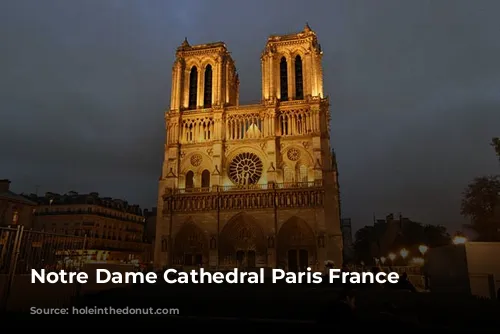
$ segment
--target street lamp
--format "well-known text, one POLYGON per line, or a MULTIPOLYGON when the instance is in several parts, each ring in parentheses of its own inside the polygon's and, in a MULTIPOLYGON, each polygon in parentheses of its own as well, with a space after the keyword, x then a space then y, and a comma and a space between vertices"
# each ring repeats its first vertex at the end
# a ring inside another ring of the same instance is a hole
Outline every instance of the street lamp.
POLYGON ((402 250, 401 248, 400 254, 403 259, 405 259, 408 255, 409 254, 408 249, 407 251, 404 247, 402 250))
POLYGON ((394 253, 390 253, 388 256, 391 261, 391 264, 392 266, 396 257, 396 254, 394 253))
POLYGON ((385 257, 381 257, 380 260, 380 262, 383 264, 381 265, 385 264, 386 260, 386 258, 385 257))
POLYGON ((426 255, 425 254, 428 250, 428 246, 426 245, 420 245, 418 249, 419 249, 419 250, 422 255, 426 255))
POLYGON ((455 236, 453 239, 453 244, 457 245, 461 244, 465 244, 467 242, 467 238, 463 236, 455 236))

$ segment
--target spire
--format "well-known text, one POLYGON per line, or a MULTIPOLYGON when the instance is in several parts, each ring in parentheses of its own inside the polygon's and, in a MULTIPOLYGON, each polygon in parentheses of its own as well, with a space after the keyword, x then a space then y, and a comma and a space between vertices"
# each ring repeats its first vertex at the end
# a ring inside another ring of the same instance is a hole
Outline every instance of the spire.
POLYGON ((311 32, 312 30, 309 25, 307 21, 303 31, 306 32, 311 32))
POLYGON ((181 43, 181 47, 189 47, 190 45, 187 39, 187 38, 186 36, 182 44, 181 43))

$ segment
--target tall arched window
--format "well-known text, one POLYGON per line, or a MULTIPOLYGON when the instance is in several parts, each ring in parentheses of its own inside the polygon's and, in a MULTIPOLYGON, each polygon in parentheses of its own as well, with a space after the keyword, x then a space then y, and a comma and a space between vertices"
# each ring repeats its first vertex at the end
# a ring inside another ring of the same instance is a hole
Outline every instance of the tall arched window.
POLYGON ((193 66, 190 73, 189 84, 189 98, 188 109, 196 109, 197 107, 197 90, 198 72, 196 66, 193 66))
POLYGON ((302 183, 307 183, 308 181, 308 169, 306 165, 304 164, 297 164, 296 169, 296 178, 297 182, 302 183))
POLYGON ((185 185, 186 190, 192 190, 190 189, 194 188, 194 172, 192 171, 190 171, 186 174, 185 185))
POLYGON ((302 62, 301 58, 298 54, 295 59, 295 98, 299 100, 304 98, 303 85, 303 79, 302 62))
POLYGON ((295 181, 295 175, 293 169, 289 167, 291 166, 285 165, 284 164, 283 170, 284 176, 283 174, 284 182, 285 183, 294 183, 295 181))
POLYGON ((204 108, 211 108, 212 104, 212 69, 211 65, 207 65, 205 69, 204 84, 204 108))
POLYGON ((209 188, 210 186, 210 172, 208 170, 204 170, 202 173, 201 178, 202 178, 201 182, 202 184, 202 188, 209 188))
POLYGON ((287 101, 288 99, 288 89, 287 62, 285 57, 282 57, 280 63, 280 85, 281 97, 281 101, 287 101))

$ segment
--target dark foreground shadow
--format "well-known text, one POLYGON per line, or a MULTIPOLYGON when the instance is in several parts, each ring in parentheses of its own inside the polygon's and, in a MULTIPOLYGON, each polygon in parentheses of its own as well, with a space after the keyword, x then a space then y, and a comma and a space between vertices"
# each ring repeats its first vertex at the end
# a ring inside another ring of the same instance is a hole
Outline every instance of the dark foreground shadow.
POLYGON ((374 328, 416 330, 439 330, 443 332, 470 329, 493 328, 500 325, 498 320, 500 312, 498 303, 491 301, 479 301, 469 298, 416 293, 391 289, 382 289, 371 286, 357 286, 355 292, 357 309, 354 317, 348 319, 337 312, 334 306, 339 295, 346 287, 327 284, 274 284, 268 283, 255 285, 247 284, 168 284, 161 282, 151 285, 145 284, 124 288, 119 288, 77 298, 67 305, 69 315, 57 316, 35 315, 28 312, 2 313, 2 324, 15 324, 16 328, 35 328, 60 326, 68 324, 72 328, 94 328, 98 322, 100 328, 165 328, 181 326, 206 325, 221 328, 236 328, 240 331, 251 328, 309 330, 320 327, 334 329, 342 328, 374 330, 374 328), (323 324, 316 323, 321 314, 323 319, 323 324))

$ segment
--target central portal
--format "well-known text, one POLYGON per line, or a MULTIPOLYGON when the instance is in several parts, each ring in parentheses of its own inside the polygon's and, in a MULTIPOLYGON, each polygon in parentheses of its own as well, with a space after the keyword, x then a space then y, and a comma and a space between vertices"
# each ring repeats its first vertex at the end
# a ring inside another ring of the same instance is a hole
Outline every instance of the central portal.
POLYGON ((261 229, 253 219, 253 218, 245 214, 239 214, 232 219, 225 225, 220 234, 219 260, 221 268, 232 268, 251 269, 267 265, 267 242, 261 229))
POLYGON ((255 268, 256 266, 256 253, 253 249, 248 251, 238 250, 236 254, 237 263, 238 267, 251 268, 255 268))
POLYGON ((281 226, 278 235, 278 250, 279 264, 291 272, 306 272, 308 267, 316 270, 315 265, 317 262, 317 252, 314 233, 307 223, 303 220, 296 217, 292 217, 281 226))
POLYGON ((306 271, 308 266, 309 260, 309 255, 307 250, 303 249, 290 249, 288 252, 288 270, 292 272, 302 272, 306 271))

